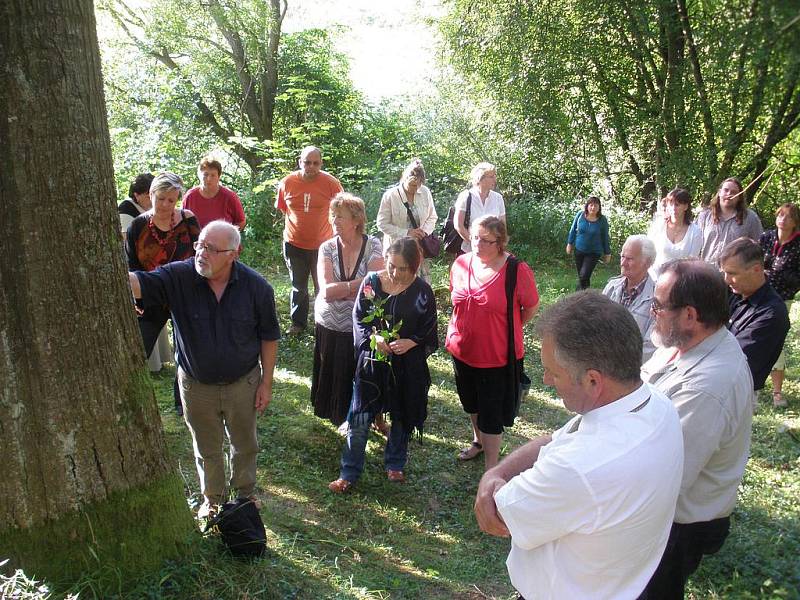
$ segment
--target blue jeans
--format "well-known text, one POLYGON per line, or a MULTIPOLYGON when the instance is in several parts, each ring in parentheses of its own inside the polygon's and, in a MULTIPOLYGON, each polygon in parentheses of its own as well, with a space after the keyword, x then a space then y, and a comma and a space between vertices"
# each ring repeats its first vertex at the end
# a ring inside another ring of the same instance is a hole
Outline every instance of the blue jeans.
MULTIPOLYGON (((349 412, 348 417, 349 428, 342 454, 340 465, 340 478, 354 483, 358 480, 363 470, 365 459, 365 451, 370 426, 375 418, 375 414, 370 412, 361 412, 355 413, 349 412)), ((384 453, 384 464, 386 470, 402 471, 407 461, 407 452, 410 433, 405 432, 402 423, 393 420, 389 436, 384 453)))

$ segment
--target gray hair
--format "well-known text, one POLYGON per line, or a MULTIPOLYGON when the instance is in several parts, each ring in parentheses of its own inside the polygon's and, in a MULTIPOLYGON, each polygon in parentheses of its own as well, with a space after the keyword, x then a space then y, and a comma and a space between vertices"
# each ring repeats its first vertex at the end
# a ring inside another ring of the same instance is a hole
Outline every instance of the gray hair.
POLYGON ((226 232, 230 246, 228 249, 238 249, 241 242, 241 235, 238 228, 229 222, 222 220, 214 220, 207 224, 200 233, 201 237, 205 233, 212 230, 223 230, 226 232))
POLYGON ((492 163, 486 162, 480 162, 471 170, 470 175, 470 181, 473 186, 477 186, 486 173, 490 173, 491 172, 496 173, 496 167, 492 163))
POLYGON ((546 310, 538 320, 535 329, 540 338, 550 338, 554 346, 554 356, 559 365, 568 371, 577 383, 587 370, 593 369, 619 382, 630 383, 640 380, 640 368, 642 360, 643 340, 637 324, 629 311, 620 304, 612 301, 595 290, 585 290, 563 298, 546 310))
POLYGON ((638 245, 642 254, 648 262, 648 266, 653 264, 656 258, 657 252, 654 242, 647 236, 642 234, 634 234, 636 235, 631 235, 626 239, 625 244, 631 243, 638 245))
POLYGON ((179 199, 182 194, 184 189, 184 185, 182 179, 177 174, 170 172, 160 172, 152 181, 149 191, 151 195, 156 195, 161 192, 166 192, 177 188, 179 195, 179 199))

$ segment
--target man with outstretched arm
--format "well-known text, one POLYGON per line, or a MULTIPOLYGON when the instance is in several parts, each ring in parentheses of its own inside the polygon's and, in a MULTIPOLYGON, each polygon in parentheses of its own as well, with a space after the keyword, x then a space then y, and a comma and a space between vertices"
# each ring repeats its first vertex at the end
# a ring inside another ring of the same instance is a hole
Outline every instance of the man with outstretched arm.
POLYGON ((637 324, 627 309, 592 290, 565 297, 544 313, 537 324, 545 384, 554 387, 568 409, 579 414, 554 433, 528 442, 483 475, 474 508, 480 528, 488 534, 512 538, 507 566, 511 581, 523 598, 636 598, 644 589, 666 546, 680 485, 683 463, 683 443, 678 415, 667 398, 639 378, 643 342, 637 324))
POLYGON ((273 376, 280 333, 272 288, 260 274, 237 261, 240 244, 238 227, 218 219, 210 223, 202 230, 195 246, 196 256, 187 260, 170 263, 151 272, 130 272, 129 279, 134 298, 141 298, 145 305, 167 305, 171 313, 175 332, 179 387, 185 420, 192 435, 197 469, 205 501, 198 514, 201 518, 215 512, 233 490, 238 498, 254 498, 258 445, 255 415, 264 411, 271 401, 273 376), (231 473, 228 487, 225 480, 223 438, 226 432, 229 437, 231 473))

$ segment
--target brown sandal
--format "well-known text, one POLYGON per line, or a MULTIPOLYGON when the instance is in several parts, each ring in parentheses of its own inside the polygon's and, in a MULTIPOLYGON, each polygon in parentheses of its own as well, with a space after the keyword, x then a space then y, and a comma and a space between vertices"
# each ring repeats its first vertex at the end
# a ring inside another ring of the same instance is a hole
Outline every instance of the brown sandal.
POLYGON ((349 491, 353 484, 349 481, 345 479, 340 478, 328 484, 329 490, 337 494, 343 494, 349 491))
POLYGON ((459 452, 458 459, 462 461, 468 461, 473 459, 480 455, 483 451, 482 444, 477 442, 473 441, 469 447, 463 449, 459 452))

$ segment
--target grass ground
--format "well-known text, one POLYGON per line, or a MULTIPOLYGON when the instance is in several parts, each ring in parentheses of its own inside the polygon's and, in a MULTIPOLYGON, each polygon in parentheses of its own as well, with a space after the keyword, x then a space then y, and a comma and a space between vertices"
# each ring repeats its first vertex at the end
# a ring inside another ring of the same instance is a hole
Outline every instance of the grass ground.
MULTIPOLYGON (((470 441, 468 422, 459 405, 447 354, 442 349, 429 359, 433 382, 424 441, 411 443, 406 484, 388 484, 382 468, 382 438, 371 433, 364 475, 350 494, 336 497, 327 490, 327 483, 337 477, 342 440, 333 426, 314 417, 309 405, 312 335, 281 340, 272 404, 258 422, 262 449, 258 461, 258 479, 269 546, 268 557, 251 565, 224 557, 215 540, 195 535, 183 560, 165 564, 160 576, 120 594, 124 597, 215 599, 285 598, 407 598, 444 599, 515 598, 504 565, 510 542, 485 536, 477 528, 471 510, 482 468, 481 460, 464 463, 455 460, 456 452, 470 441)), ((689 585, 691 598, 800 598, 800 440, 800 372, 794 367, 788 374, 785 391, 791 405, 789 411, 775 412, 765 398, 754 421, 752 456, 741 489, 730 538, 718 555, 706 559, 689 585)), ((542 385, 537 342, 528 335, 526 367, 534 383, 515 426, 504 435, 505 451, 510 451, 531 437, 560 426, 569 416, 551 390, 542 385)), ((170 449, 192 495, 198 493, 189 433, 172 409, 171 388, 173 370, 166 369, 153 377, 170 449)), ((573 271, 565 261, 534 266, 544 306, 551 303, 574 287, 573 271)), ((273 261, 265 273, 275 288, 284 331, 288 326, 288 281, 282 266, 273 261)), ((445 298, 446 266, 435 265, 433 276, 438 298, 445 298)), ((595 287, 617 271, 612 267, 600 267, 594 278, 595 287)), ((790 342, 793 357, 800 357, 800 339, 794 334, 790 342)), ((93 596, 90 579, 81 588, 81 598, 93 596)), ((440 329, 443 333, 449 312, 441 306, 440 329)))

